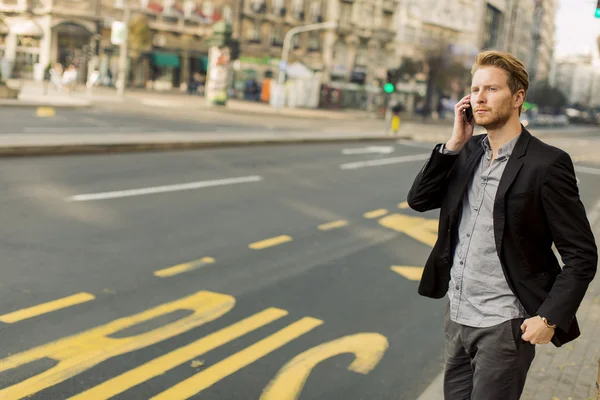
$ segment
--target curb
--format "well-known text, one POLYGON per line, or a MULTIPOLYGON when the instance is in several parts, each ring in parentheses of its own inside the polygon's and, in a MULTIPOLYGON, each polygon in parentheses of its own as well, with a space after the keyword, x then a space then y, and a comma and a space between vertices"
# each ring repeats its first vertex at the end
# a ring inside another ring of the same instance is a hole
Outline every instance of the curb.
POLYGON ((59 109, 76 109, 89 108, 93 106, 93 102, 89 102, 78 104, 54 104, 46 102, 37 102, 16 100, 14 101, 0 100, 0 107, 23 108, 34 108, 45 107, 59 109))
POLYGON ((46 145, 0 146, 0 158, 9 158, 43 156, 57 156, 91 154, 121 153, 175 151, 220 148, 298 144, 321 144, 336 143, 389 141, 398 139, 397 137, 387 136, 375 136, 371 137, 350 137, 328 138, 299 138, 251 139, 245 140, 237 139, 229 141, 181 142, 147 143, 117 143, 46 145))

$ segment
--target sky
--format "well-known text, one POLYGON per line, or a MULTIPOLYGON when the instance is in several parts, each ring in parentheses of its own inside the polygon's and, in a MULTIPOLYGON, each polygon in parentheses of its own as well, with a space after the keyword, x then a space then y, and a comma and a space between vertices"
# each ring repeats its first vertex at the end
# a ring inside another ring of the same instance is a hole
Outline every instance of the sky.
POLYGON ((560 0, 558 9, 556 15, 556 39, 555 56, 559 57, 568 55, 579 54, 589 54, 595 44, 596 37, 600 35, 600 18, 595 18, 594 13, 597 0, 560 0))

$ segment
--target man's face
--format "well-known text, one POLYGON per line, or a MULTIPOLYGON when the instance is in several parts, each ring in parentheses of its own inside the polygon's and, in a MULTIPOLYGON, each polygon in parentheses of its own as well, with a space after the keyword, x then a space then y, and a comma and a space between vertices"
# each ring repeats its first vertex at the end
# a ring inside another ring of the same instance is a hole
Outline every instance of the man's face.
POLYGON ((505 125, 512 115, 519 110, 515 105, 516 97, 512 94, 508 84, 508 73, 501 68, 493 67, 482 67, 473 74, 470 102, 473 109, 474 119, 476 124, 487 129, 497 129, 505 125))

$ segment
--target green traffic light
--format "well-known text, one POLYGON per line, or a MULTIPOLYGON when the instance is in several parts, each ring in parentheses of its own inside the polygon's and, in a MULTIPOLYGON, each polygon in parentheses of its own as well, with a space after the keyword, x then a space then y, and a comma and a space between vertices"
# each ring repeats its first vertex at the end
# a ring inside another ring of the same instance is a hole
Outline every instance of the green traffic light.
POLYGON ((600 8, 597 8, 595 13, 595 17, 598 18, 600 18, 600 8))
POLYGON ((391 83, 386 83, 384 86, 384 91, 387 93, 392 93, 394 90, 394 85, 391 83))

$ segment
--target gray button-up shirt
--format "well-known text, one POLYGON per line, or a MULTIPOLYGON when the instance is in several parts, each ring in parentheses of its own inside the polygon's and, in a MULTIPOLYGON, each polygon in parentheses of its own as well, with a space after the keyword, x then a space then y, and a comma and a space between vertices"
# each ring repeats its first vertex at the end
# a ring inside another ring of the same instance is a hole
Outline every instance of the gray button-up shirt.
POLYGON ((519 136, 499 148, 497 158, 491 163, 492 151, 487 136, 482 142, 485 152, 473 176, 463 199, 456 247, 452 267, 448 293, 450 301, 450 318, 454 322, 473 327, 489 327, 511 319, 528 317, 526 311, 509 287, 503 272, 495 244, 493 224, 493 207, 498 186, 508 160, 519 136))

